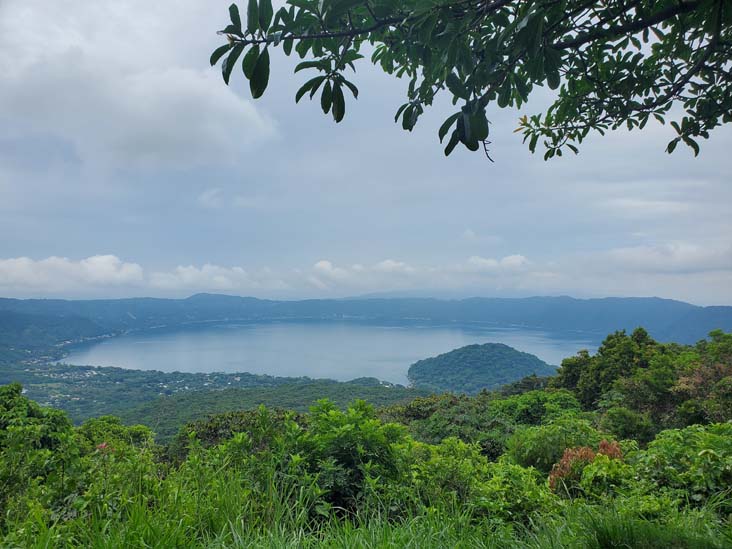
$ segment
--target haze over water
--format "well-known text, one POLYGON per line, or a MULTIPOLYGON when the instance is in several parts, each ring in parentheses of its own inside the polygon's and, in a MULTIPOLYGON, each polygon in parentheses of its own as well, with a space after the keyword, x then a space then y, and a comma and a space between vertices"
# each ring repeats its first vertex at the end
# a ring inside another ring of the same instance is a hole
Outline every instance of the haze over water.
POLYGON ((350 322, 270 322, 266 323, 206 325, 129 334, 74 348, 63 361, 70 364, 120 367, 133 369, 190 372, 246 372, 279 376, 329 378, 345 381, 360 377, 371 377, 407 385, 407 369, 416 361, 474 343, 498 342, 535 355, 550 364, 558 365, 562 359, 584 348, 594 351, 601 341, 579 335, 566 336, 519 328, 500 328, 477 325, 442 325, 404 324, 388 326, 350 322))

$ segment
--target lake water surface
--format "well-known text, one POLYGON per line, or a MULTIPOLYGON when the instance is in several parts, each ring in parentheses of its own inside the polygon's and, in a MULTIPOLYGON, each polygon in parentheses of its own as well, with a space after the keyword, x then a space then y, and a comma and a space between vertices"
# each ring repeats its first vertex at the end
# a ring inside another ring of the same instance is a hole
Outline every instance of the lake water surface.
POLYGON ((403 324, 391 326, 352 322, 279 322, 224 324, 153 330, 125 335, 75 347, 63 361, 70 364, 123 367, 133 369, 188 372, 247 372, 277 376, 308 376, 314 378, 329 378, 344 381, 367 376, 405 385, 408 367, 416 361, 474 343, 498 342, 535 355, 550 364, 558 365, 562 359, 584 348, 595 350, 599 342, 590 337, 553 335, 541 331, 470 324, 466 325, 403 324))

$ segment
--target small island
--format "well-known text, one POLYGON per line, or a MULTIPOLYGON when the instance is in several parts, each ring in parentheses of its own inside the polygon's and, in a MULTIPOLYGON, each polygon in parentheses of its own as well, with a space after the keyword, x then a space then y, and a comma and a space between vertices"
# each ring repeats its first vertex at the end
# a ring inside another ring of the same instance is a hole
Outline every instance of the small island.
POLYGON ((449 392, 474 394, 484 389, 494 389, 530 375, 545 376, 556 374, 556 367, 549 365, 534 355, 519 351, 507 345, 498 343, 468 345, 437 356, 421 360, 411 365, 408 372, 408 379, 415 388, 432 390, 438 392, 449 392))

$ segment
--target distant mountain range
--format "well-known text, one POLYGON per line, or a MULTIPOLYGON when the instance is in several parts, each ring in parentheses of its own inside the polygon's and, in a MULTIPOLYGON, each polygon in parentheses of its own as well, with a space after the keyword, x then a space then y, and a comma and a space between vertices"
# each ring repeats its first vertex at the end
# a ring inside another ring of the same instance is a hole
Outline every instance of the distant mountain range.
POLYGON ((280 301, 212 294, 198 294, 185 299, 140 298, 105 300, 9 299, 0 297, 0 347, 30 348, 127 331, 205 322, 291 320, 353 320, 382 323, 425 322, 487 323, 502 327, 515 326, 559 333, 574 332, 602 336, 619 329, 631 330, 643 325, 656 340, 693 343, 703 338, 713 329, 732 331, 732 306, 702 307, 678 301, 656 298, 624 298, 578 299, 569 297, 477 298, 446 300, 423 298, 368 298, 280 301))

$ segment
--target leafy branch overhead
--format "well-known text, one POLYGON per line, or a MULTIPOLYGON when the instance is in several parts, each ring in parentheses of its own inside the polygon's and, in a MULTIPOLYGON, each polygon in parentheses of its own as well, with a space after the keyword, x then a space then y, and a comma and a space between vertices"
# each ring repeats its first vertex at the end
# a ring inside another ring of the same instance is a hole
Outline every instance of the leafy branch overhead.
POLYGON ((576 148, 591 132, 603 132, 623 126, 642 129, 652 117, 662 123, 668 118, 677 135, 666 147, 670 154, 681 140, 699 154, 698 138, 708 138, 711 130, 732 120, 732 2, 728 0, 290 0, 275 13, 271 0, 249 0, 243 17, 235 3, 229 7, 230 22, 220 33, 228 40, 211 54, 211 65, 220 62, 226 84, 239 60, 254 99, 260 97, 269 85, 270 49, 281 48, 287 56, 295 51, 302 60, 294 70, 315 73, 297 90, 295 101, 320 94, 321 108, 338 122, 344 118, 346 95, 358 96, 357 86, 347 79, 367 44, 372 62, 388 73, 409 79, 407 101, 397 109, 395 120, 410 132, 440 91, 449 95, 459 110, 447 118, 439 130, 440 141, 446 141, 445 154, 450 154, 459 143, 475 152, 490 133, 486 109, 493 106, 521 108, 538 86, 554 90, 552 103, 544 112, 520 117, 518 130, 533 153, 541 141, 547 159, 576 148))

